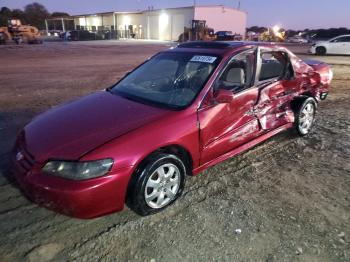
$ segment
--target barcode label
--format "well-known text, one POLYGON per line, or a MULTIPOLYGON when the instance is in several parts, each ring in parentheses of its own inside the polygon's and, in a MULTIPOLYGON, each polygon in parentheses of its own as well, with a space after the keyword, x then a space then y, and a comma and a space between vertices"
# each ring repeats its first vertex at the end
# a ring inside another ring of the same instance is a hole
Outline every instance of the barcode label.
POLYGON ((208 63, 212 64, 217 58, 218 57, 208 56, 200 56, 196 55, 195 57, 194 55, 190 61, 193 62, 197 62, 208 63))

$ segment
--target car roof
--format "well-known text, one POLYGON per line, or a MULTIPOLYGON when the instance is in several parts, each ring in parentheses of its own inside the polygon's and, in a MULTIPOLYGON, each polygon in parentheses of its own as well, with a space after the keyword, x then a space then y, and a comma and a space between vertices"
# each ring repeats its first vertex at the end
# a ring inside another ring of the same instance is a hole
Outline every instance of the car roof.
POLYGON ((235 50, 239 50, 245 47, 252 47, 256 46, 265 47, 271 48, 278 47, 276 44, 272 43, 264 42, 265 43, 260 42, 238 41, 193 41, 191 42, 181 43, 177 45, 177 47, 171 50, 178 51, 201 52, 205 53, 209 53, 219 55, 223 55, 227 53, 231 52, 235 50))
POLYGON ((339 35, 333 38, 334 40, 334 38, 345 37, 349 37, 350 35, 350 34, 345 34, 343 35, 339 35))

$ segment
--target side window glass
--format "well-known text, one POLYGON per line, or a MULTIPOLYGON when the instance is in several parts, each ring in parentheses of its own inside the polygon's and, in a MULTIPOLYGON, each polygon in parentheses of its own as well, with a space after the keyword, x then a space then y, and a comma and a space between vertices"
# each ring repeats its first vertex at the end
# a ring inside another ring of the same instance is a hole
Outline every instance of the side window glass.
POLYGON ((283 52, 278 52, 270 51, 268 52, 262 52, 261 55, 261 68, 259 77, 259 81, 263 81, 267 80, 281 77, 284 75, 285 69, 287 65, 287 58, 283 52))
POLYGON ((228 90, 232 90, 234 92, 238 92, 244 89, 251 87, 254 80, 255 58, 255 53, 253 49, 247 52, 243 52, 237 55, 230 61, 221 75, 218 80, 216 84, 218 88, 223 88, 228 90))
POLYGON ((350 42, 350 37, 346 37, 348 36, 344 37, 340 37, 335 39, 330 42, 334 43, 339 43, 350 42))
POLYGON ((350 36, 346 36, 348 37, 343 37, 342 39, 343 41, 341 42, 345 42, 349 43, 350 41, 350 36))
POLYGON ((339 38, 335 39, 334 38, 333 42, 338 43, 344 42, 344 38, 342 37, 339 38))

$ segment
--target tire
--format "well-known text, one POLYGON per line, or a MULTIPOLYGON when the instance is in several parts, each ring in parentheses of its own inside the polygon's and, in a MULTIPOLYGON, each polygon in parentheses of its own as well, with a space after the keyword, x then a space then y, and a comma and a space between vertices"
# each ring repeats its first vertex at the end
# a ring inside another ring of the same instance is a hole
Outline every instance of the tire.
POLYGON ((310 97, 306 99, 302 101, 301 101, 295 114, 295 128, 299 136, 304 136, 310 133, 314 124, 317 107, 317 104, 314 98, 310 97))
POLYGON ((131 179, 128 190, 128 195, 127 204, 131 209, 140 215, 144 216, 160 212, 170 205, 175 202, 175 200, 181 196, 184 188, 186 175, 186 167, 182 160, 175 155, 161 153, 154 156, 150 157, 146 164, 138 170, 135 173, 131 179))
POLYGON ((319 55, 326 55, 327 51, 325 47, 321 46, 320 46, 316 48, 316 54, 319 55))

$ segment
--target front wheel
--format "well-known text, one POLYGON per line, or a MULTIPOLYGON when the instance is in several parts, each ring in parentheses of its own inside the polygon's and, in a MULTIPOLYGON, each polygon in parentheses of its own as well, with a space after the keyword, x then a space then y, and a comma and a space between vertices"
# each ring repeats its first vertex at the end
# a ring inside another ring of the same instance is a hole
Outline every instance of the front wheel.
POLYGON ((316 55, 326 55, 327 51, 325 47, 321 46, 320 46, 316 48, 316 55))
POLYGON ((317 106, 315 99, 314 99, 310 97, 303 101, 300 106, 297 112, 296 111, 295 127, 297 131, 300 136, 304 136, 310 133, 315 121, 315 117, 317 106))
POLYGON ((150 158, 148 162, 135 173, 130 182, 128 196, 128 203, 130 208, 140 215, 147 215, 159 212, 174 202, 182 193, 184 187, 186 174, 186 169, 184 163, 177 156, 170 154, 164 154, 162 153, 150 158))

